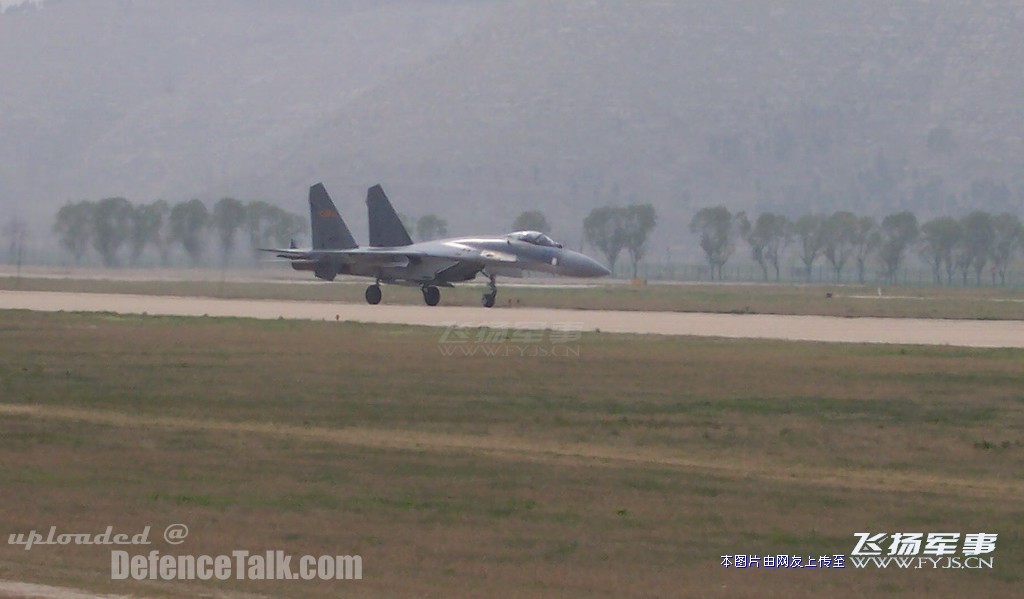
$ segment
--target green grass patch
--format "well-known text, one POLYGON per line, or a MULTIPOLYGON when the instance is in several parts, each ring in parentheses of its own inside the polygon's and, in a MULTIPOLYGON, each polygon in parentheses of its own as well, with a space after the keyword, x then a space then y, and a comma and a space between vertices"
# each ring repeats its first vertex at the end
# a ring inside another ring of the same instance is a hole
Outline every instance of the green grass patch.
MULTIPOLYGON (((298 554, 360 553, 367 575, 365 595, 500 595, 527 587, 542 594, 599 596, 704 594, 864 596, 891 581, 888 572, 846 572, 846 578, 808 576, 744 578, 719 566, 720 554, 848 554, 856 531, 999 531, 996 569, 967 576, 941 571, 915 571, 912 588, 936 595, 1012 595, 1020 581, 1012 566, 1024 558, 1019 501, 1024 439, 1024 351, 894 347, 585 334, 581 356, 568 360, 446 358, 436 353, 437 331, 426 328, 287 321, 0 312, 0 453, 0 486, 11 533, 56 526, 63 531, 139 530, 183 521, 192 530, 184 548, 196 554, 279 548, 298 554)), ((109 550, 0 547, 4 577, 109 591, 109 550)), ((337 596, 337 585, 279 585, 234 580, 216 584, 125 583, 117 593, 175 596, 232 591, 269 595, 337 596)))

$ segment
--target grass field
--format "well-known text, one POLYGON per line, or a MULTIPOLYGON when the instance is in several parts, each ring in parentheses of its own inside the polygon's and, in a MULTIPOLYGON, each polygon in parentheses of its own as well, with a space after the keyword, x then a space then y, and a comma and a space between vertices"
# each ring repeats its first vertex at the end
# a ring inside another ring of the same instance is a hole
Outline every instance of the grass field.
POLYGON ((364 580, 336 582, 111 582, 106 548, 0 545, 0 579, 58 584, 104 592, 168 597, 234 591, 293 597, 460 596, 748 596, 1019 596, 1024 562, 1024 351, 739 341, 587 334, 556 356, 445 354, 438 329, 353 324, 0 312, 0 485, 6 533, 49 529, 71 532, 154 529, 154 548, 173 553, 227 553, 235 549, 362 555, 364 580), (993 570, 735 570, 718 565, 722 554, 849 555, 857 532, 999 532, 993 570), (158 541, 164 526, 186 522, 192 533, 177 549, 158 541))
MULTIPOLYGON (((636 286, 596 282, 594 286, 548 287, 541 286, 519 287, 512 285, 500 286, 498 306, 734 313, 795 314, 853 317, 860 316, 989 319, 1024 319, 1024 290, 992 288, 897 287, 884 289, 880 298, 876 286, 721 284, 656 284, 636 286)), ((308 281, 283 282, 231 281, 178 281, 30 278, 0 277, 0 289, 194 296, 233 298, 333 301, 362 303, 366 280, 358 280, 351 284, 308 281)), ((442 305, 478 305, 485 285, 471 284, 442 290, 442 305)), ((422 304, 422 296, 417 288, 384 286, 384 303, 422 304)))

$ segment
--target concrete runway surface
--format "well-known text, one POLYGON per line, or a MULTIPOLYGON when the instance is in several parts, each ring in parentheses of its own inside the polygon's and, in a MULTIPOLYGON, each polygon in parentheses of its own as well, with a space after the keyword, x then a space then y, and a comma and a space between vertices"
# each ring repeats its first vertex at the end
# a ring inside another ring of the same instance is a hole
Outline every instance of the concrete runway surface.
POLYGON ((408 305, 377 305, 319 302, 52 292, 18 291, 0 291, 0 309, 23 309, 41 311, 73 311, 163 315, 300 319, 437 326, 486 326, 509 329, 560 329, 625 333, 863 343, 879 343, 1024 348, 1024 321, 869 318, 847 318, 812 316, 764 315, 519 308, 435 307, 408 305))

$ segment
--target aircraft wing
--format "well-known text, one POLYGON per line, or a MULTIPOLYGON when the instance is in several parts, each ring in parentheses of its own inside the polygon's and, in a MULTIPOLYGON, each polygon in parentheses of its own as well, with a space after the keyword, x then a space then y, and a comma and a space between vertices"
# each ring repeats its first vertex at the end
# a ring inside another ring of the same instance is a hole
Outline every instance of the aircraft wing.
POLYGON ((500 251, 481 249, 459 243, 444 242, 432 246, 406 249, 401 247, 385 248, 372 248, 335 249, 261 248, 261 250, 273 253, 278 257, 296 261, 308 261, 315 262, 327 257, 349 264, 385 268, 400 268, 423 263, 437 263, 436 275, 448 270, 467 269, 501 272, 505 276, 521 276, 520 269, 515 266, 518 258, 515 254, 500 251))
POLYGON ((324 254, 324 250, 311 250, 292 248, 283 249, 279 248, 259 248, 259 251, 267 252, 276 254, 276 257, 284 258, 292 260, 314 260, 324 254))
POLYGON ((395 249, 385 249, 363 248, 327 250, 262 248, 260 250, 273 253, 278 257, 290 260, 303 260, 316 261, 329 256, 350 264, 369 264, 381 266, 396 267, 405 266, 414 260, 428 256, 424 253, 419 251, 406 251, 395 249))

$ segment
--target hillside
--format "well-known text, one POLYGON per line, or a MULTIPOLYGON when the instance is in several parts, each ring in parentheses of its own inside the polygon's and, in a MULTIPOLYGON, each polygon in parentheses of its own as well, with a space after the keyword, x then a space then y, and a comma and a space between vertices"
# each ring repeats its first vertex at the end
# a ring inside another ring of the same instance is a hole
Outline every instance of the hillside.
POLYGON ((595 204, 649 200, 662 214, 658 243, 670 243, 698 206, 715 203, 751 210, 771 208, 791 213, 844 207, 875 215, 906 206, 924 215, 961 213, 969 207, 1019 211, 1024 193, 1023 42, 1017 33, 1024 23, 1024 10, 1012 2, 772 2, 652 2, 436 1, 158 2, 102 0, 49 2, 39 10, 8 11, 0 17, 0 81, 0 200, 4 208, 43 218, 66 200, 119 194, 135 199, 240 196, 296 207, 310 183, 323 179, 362 236, 362 190, 381 181, 404 212, 437 212, 449 218, 451 231, 502 230, 522 209, 543 208, 563 238, 577 244, 580 218, 595 204))

